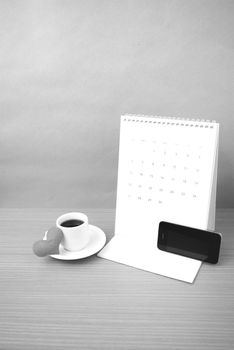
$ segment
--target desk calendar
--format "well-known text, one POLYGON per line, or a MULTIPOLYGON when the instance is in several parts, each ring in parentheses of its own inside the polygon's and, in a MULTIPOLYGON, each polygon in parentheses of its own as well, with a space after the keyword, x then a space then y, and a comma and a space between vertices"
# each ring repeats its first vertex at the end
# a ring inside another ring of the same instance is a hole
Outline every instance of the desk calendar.
POLYGON ((201 265, 200 261, 161 251, 157 249, 157 242, 158 226, 160 221, 167 221, 187 226, 213 230, 215 225, 215 212, 217 169, 219 124, 212 121, 175 118, 131 115, 123 115, 121 119, 119 154, 118 183, 116 209, 115 236, 98 255, 104 258, 169 277, 192 283, 201 265))

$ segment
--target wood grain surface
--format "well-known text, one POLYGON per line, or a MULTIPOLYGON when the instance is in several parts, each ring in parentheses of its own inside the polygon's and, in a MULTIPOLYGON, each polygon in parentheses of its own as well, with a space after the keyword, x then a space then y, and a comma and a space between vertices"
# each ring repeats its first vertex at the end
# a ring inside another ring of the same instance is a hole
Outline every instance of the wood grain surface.
MULTIPOLYGON (((39 258, 32 254, 32 243, 43 236, 45 230, 52 226, 59 215, 75 208, 65 209, 0 209, 1 226, 0 235, 0 349, 125 349, 229 349, 233 349, 234 340, 234 209, 225 209, 217 211, 216 230, 223 233, 220 261, 218 265, 203 264, 194 284, 188 284, 112 262, 95 256, 72 262, 67 262, 46 258, 39 258)), ((115 210, 100 209, 96 210, 82 209, 74 209, 87 213, 91 224, 97 225, 104 230, 109 240, 114 233, 115 210)))

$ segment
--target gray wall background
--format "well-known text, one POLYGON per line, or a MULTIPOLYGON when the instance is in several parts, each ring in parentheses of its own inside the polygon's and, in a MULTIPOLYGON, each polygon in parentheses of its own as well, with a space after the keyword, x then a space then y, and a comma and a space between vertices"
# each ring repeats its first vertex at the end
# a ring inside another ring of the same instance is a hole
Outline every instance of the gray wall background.
POLYGON ((233 155, 234 143, 233 99, 234 83, 234 1, 183 0, 179 1, 142 0, 50 1, 29 0, 15 1, 0 1, 0 95, 1 117, 0 138, 1 142, 0 153, 1 158, 0 207, 115 207, 120 114, 124 113, 153 114, 214 119, 221 123, 217 207, 234 207, 234 159, 233 155))

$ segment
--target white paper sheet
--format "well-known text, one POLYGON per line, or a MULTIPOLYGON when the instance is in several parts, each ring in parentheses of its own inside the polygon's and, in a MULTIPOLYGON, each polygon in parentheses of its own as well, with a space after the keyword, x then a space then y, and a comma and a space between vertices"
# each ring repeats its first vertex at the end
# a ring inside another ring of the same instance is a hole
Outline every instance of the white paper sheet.
POLYGON ((198 272, 201 265, 201 262, 197 260, 184 257, 159 250, 156 245, 153 247, 141 247, 116 235, 104 248, 98 255, 99 257, 103 257, 110 260, 144 270, 155 273, 186 282, 192 283, 194 280, 198 272))

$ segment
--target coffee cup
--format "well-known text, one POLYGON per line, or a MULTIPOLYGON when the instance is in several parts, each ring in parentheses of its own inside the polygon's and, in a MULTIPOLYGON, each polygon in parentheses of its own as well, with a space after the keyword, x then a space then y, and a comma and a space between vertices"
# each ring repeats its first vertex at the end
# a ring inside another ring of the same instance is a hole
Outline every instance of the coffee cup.
POLYGON ((63 233, 63 238, 62 243, 64 248, 69 251, 78 251, 85 247, 89 240, 89 229, 88 218, 85 214, 78 212, 71 212, 61 215, 56 221, 56 225, 63 233))

